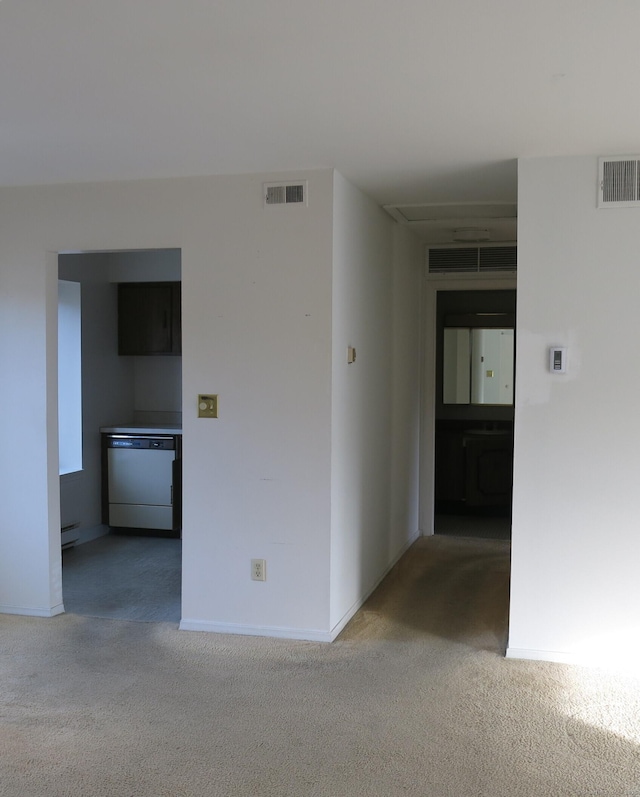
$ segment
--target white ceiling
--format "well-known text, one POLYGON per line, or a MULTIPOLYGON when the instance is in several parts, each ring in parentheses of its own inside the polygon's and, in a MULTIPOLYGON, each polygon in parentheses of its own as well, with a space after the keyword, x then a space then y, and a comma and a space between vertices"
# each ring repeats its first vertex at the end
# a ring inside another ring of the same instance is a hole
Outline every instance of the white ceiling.
POLYGON ((7 185, 335 167, 381 203, 512 201, 516 198, 516 157, 542 155, 639 153, 640 149, 640 109, 636 86, 640 73, 640 2, 633 0, 534 0, 353 0, 0 0, 0 184, 7 185))

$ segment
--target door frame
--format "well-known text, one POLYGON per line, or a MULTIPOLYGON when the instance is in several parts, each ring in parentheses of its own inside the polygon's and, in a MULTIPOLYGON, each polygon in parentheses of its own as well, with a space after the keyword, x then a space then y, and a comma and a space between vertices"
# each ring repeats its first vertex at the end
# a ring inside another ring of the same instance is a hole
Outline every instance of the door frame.
MULTIPOLYGON (((54 502, 53 520, 50 524, 50 572, 59 602, 56 613, 64 612, 64 596, 62 570, 62 550, 60 544, 60 532, 62 516, 62 509, 60 497, 60 478, 58 462, 60 432, 57 413, 58 395, 58 283, 60 277, 60 257, 66 255, 81 255, 87 258, 109 254, 115 256, 150 252, 159 253, 176 249, 180 254, 180 283, 182 284, 183 245, 143 245, 135 247, 116 246, 101 248, 66 248, 55 251, 48 251, 46 264, 48 280, 51 284, 47 298, 47 318, 51 328, 47 343, 55 350, 55 355, 49 355, 48 365, 50 369, 49 398, 50 402, 55 405, 55 421, 47 424, 48 433, 54 435, 56 446, 50 446, 51 458, 49 462, 49 473, 50 485, 55 483, 55 488, 50 490, 50 496, 54 502)), ((102 530, 109 524, 103 522, 83 530, 81 545, 106 535, 102 530)), ((173 281, 170 276, 167 281, 167 268, 154 263, 149 268, 148 274, 153 274, 157 269, 159 282, 173 281)), ((83 381, 82 426, 84 432, 85 416, 85 394, 83 381)), ((86 466, 83 434, 83 469, 77 473, 82 474, 87 470, 86 466)), ((84 269, 94 268, 93 264, 86 262, 80 267, 84 269)), ((183 370, 181 365, 180 389, 183 396, 182 384, 183 370)), ((83 306, 81 313, 83 327, 85 323, 83 306)), ((116 286, 117 281, 110 278, 109 282, 116 286)), ((173 273, 173 266, 169 266, 169 273, 173 273)), ((157 281, 146 278, 141 281, 157 281)), ((97 476, 104 478, 100 471, 97 476)), ((180 412, 184 404, 182 399, 180 412)), ((74 479, 75 474, 68 474, 74 479)), ((181 561, 181 574, 183 565, 181 561)))
POLYGON ((422 356, 420 446, 419 525, 423 536, 434 535, 435 484, 435 442, 437 321, 436 317, 437 295, 439 291, 472 290, 516 290, 517 301, 517 281, 515 272, 503 273, 497 272, 482 274, 429 274, 427 262, 424 264, 422 280, 421 325, 422 356))

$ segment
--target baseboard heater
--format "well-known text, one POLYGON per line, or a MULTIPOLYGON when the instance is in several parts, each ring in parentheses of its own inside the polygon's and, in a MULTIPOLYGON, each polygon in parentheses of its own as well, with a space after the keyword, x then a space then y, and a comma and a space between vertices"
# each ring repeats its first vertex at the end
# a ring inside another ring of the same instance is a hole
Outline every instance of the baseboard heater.
POLYGON ((80 522, 75 522, 73 523, 69 523, 61 526, 61 543, 62 549, 68 548, 76 543, 79 538, 79 532, 80 522))

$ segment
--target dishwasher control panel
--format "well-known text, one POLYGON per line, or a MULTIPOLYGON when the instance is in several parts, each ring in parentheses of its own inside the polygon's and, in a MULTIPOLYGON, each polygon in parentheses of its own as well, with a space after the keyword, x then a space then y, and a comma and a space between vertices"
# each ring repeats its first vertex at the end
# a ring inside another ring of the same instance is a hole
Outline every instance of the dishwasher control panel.
POLYGON ((120 435, 107 435, 107 447, 113 449, 121 448, 130 449, 175 450, 175 437, 153 437, 120 435))

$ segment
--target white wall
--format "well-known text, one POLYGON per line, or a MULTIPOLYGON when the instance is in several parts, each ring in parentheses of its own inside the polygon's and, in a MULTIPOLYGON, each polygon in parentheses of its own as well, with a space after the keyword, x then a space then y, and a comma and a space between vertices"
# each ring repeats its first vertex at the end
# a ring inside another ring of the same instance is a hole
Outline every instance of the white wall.
POLYGON ((182 248, 184 439, 183 626, 324 637, 329 624, 330 442, 332 174, 331 170, 292 175, 309 180, 309 208, 262 208, 262 181, 281 178, 281 174, 12 189, 0 190, 0 368, 8 376, 0 394, 1 409, 6 426, 0 461, 4 498, 0 505, 0 610, 47 614, 61 610, 59 507, 57 464, 57 255, 59 251, 182 248), (195 418, 198 392, 220 393, 220 418, 214 421, 195 418), (267 558, 267 583, 250 581, 250 558, 267 558))
POLYGON ((394 236, 395 224, 379 207, 336 173, 334 183, 332 428, 331 441, 331 627, 334 633, 339 630, 417 533, 417 498, 412 502, 416 515, 407 510, 416 476, 416 453, 418 444, 417 412, 412 400, 416 395, 419 368, 417 323, 419 308, 419 247, 413 247, 403 235, 394 236), (347 365, 347 346, 356 347, 356 362, 347 365), (394 319, 397 323, 397 340, 406 344, 394 349, 394 319), (392 490, 394 476, 402 496, 392 490), (393 412, 394 396, 398 412, 393 412), (394 354, 397 370, 394 374, 394 354))
POLYGON ((133 379, 134 401, 133 420, 142 422, 171 423, 181 421, 182 397, 181 384, 182 360, 180 356, 138 356, 133 358, 133 379))
POLYGON ((0 190, 0 331, 2 372, 17 374, 2 393, 2 409, 9 426, 0 460, 10 491, 0 506, 0 611, 52 614, 62 609, 57 464, 57 252, 172 248, 182 250, 183 416, 184 471, 182 628, 330 639, 417 533, 416 497, 418 432, 418 297, 420 246, 406 231, 400 231, 376 205, 330 169, 288 176, 309 181, 309 207, 263 207, 261 183, 283 175, 258 175, 0 190), (196 418, 197 393, 218 393, 220 417, 216 421, 196 418), (250 558, 267 560, 267 582, 250 581, 250 558), (346 345, 359 349, 356 365, 346 368, 346 345))
POLYGON ((154 249, 152 250, 122 251, 107 253, 107 257, 110 281, 115 283, 124 282, 134 282, 181 281, 181 253, 179 249, 154 249))
POLYGON ((261 182, 270 177, 219 178, 201 183, 201 188, 189 203, 189 224, 198 231, 183 244, 184 560, 182 627, 248 631, 325 638, 329 613, 331 282, 332 171, 309 174, 309 207, 263 207, 261 182), (195 410, 197 393, 219 393, 219 420, 196 419, 195 410), (267 582, 250 581, 250 558, 267 560, 267 582))
POLYGON ((388 554, 390 561, 394 561, 403 547, 418 534, 420 529, 419 514, 422 350, 421 339, 421 273, 424 261, 424 245, 403 226, 394 225, 393 315, 392 354, 393 361, 392 384, 391 470, 390 532, 388 554))
POLYGON ((640 440, 637 410, 640 381, 638 362, 638 236, 640 209, 596 209, 597 163, 596 157, 522 160, 519 166, 519 229, 515 441, 512 574, 509 655, 572 661, 591 661, 594 657, 640 663, 640 615, 637 456, 640 440), (548 371, 548 346, 568 346, 568 373, 556 376, 548 371))
MULTIPOLYGON (((0 365, 3 378, 0 393, 0 411, 4 420, 3 444, 0 448, 0 481, 2 492, 0 504, 0 604, 10 611, 26 608, 33 614, 48 614, 60 610, 59 586, 61 581, 59 525, 57 533, 57 565, 49 543, 48 530, 59 517, 59 494, 57 427, 57 258, 35 246, 12 247, 6 237, 7 244, 0 268, 0 365), (39 259, 39 274, 28 266, 35 257, 39 259), (49 297, 50 313, 43 312, 49 297)), ((0 219, 0 237, 5 236, 11 225, 8 214, 0 219)), ((21 211, 28 215, 28 203, 21 203, 21 211)))

